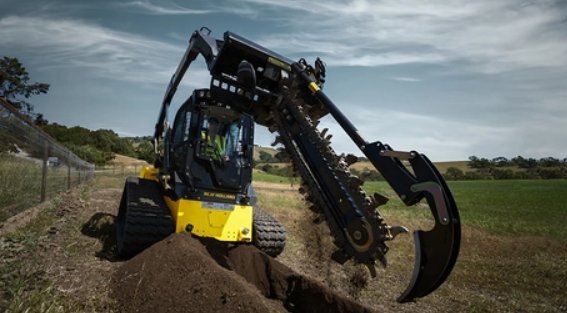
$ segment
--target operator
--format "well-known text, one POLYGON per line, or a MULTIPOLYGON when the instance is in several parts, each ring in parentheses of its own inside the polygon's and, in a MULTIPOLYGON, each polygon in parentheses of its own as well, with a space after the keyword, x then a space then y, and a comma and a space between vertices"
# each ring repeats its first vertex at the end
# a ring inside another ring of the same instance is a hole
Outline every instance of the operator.
POLYGON ((229 161, 229 157, 226 150, 226 138, 219 134, 220 123, 218 119, 214 117, 209 117, 208 122, 208 134, 203 133, 202 136, 204 140, 206 138, 207 147, 206 148, 206 154, 212 156, 216 159, 220 161, 229 161))

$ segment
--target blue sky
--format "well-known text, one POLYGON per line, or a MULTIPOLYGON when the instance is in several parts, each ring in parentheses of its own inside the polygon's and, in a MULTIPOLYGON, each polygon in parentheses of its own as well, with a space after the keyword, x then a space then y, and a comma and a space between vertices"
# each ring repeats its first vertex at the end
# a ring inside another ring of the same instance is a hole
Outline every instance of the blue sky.
MULTIPOLYGON (((107 128, 125 136, 140 136, 152 134, 166 86, 184 52, 191 32, 205 25, 220 39, 224 31, 230 30, 293 59, 304 57, 311 62, 319 55, 327 64, 327 81, 325 91, 353 122, 368 141, 380 140, 399 150, 415 150, 425 153, 434 161, 463 160, 473 155, 491 158, 499 156, 567 157, 567 3, 563 1, 518 1, 419 0, 353 1, 331 0, 326 2, 269 0, 216 1, 41 1, 1 0, 0 5, 0 54, 19 58, 27 68, 33 80, 48 83, 52 86, 47 95, 36 96, 31 102, 50 121, 72 126, 79 125, 92 129, 107 128)), ((210 80, 203 63, 199 60, 186 78, 174 101, 173 110, 197 87, 207 87, 210 80)), ((335 151, 360 153, 332 119, 326 117, 319 126, 331 129, 335 151)), ((269 145, 273 136, 258 126, 256 140, 259 145, 269 145)))

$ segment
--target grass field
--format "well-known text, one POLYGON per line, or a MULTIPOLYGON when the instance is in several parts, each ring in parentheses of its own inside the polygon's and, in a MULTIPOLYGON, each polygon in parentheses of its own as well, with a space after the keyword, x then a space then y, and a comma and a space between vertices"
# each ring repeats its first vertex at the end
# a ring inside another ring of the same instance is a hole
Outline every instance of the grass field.
MULTIPOLYGON (((459 181, 449 182, 449 186, 457 203, 463 224, 478 227, 495 234, 540 235, 562 238, 567 235, 567 228, 564 224, 567 220, 567 209, 565 205, 567 201, 567 180, 495 180, 491 181, 459 181)), ((405 208, 391 189, 385 182, 369 182, 364 185, 366 190, 372 193, 377 192, 391 196, 391 202, 383 209, 383 214, 397 216, 409 217, 415 208, 405 208)))
POLYGON ((258 170, 255 169, 253 172, 253 180, 257 181, 275 183, 281 183, 292 184, 290 183, 296 184, 301 182, 300 178, 286 177, 271 174, 258 170))
MULTIPOLYGON (((549 236, 555 238, 563 238, 567 236, 567 185, 567 180, 557 179, 559 180, 502 180, 480 181, 452 181, 448 183, 459 209, 463 224, 480 228, 494 234, 539 235, 549 236)), ((364 183, 364 189, 370 194, 377 192, 390 198, 389 203, 379 209, 383 215, 399 218, 427 218, 430 214, 423 204, 415 207, 406 207, 386 182, 380 181, 372 181, 364 183)), ((290 178, 268 174, 261 171, 254 171, 254 180, 264 182, 290 184, 290 178)), ((294 185, 299 184, 299 179, 295 179, 294 185)))

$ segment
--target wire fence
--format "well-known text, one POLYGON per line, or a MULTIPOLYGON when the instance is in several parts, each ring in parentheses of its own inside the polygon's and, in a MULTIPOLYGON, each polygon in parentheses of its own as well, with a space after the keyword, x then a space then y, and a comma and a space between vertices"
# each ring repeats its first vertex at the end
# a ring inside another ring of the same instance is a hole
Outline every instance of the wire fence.
POLYGON ((60 192, 71 188, 93 178, 95 166, 81 159, 60 144, 38 127, 26 116, 22 114, 4 99, 0 98, 0 223, 12 216, 55 195, 60 192))

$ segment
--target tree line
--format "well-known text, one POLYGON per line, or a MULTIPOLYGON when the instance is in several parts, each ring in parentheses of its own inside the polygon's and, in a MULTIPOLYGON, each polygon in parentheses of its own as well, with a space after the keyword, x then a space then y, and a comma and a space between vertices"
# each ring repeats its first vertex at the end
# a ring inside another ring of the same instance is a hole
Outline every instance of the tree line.
POLYGON ((567 166, 567 158, 561 159, 556 158, 552 157, 546 157, 538 159, 532 158, 527 158, 520 156, 515 157, 511 159, 507 159, 506 157, 498 157, 491 159, 484 158, 480 158, 476 156, 470 156, 468 163, 469 167, 479 169, 494 167, 518 167, 523 169, 527 169, 541 167, 563 167, 567 166))
POLYGON ((552 157, 546 157, 538 159, 519 156, 509 159, 502 157, 498 157, 490 159, 474 156, 470 156, 467 164, 474 171, 467 171, 454 167, 449 167, 444 175, 447 180, 465 180, 488 179, 550 179, 567 178, 567 158, 560 159, 552 157))

